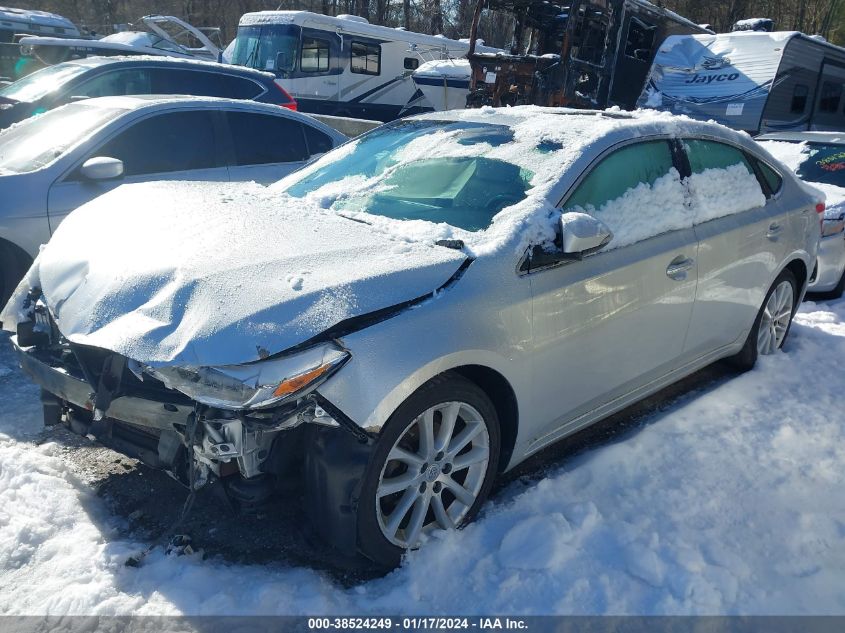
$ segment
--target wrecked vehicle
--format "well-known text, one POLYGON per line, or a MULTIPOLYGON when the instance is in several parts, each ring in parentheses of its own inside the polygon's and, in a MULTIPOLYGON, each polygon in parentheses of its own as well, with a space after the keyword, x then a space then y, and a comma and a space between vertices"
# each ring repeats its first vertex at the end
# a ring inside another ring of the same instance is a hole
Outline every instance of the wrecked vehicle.
POLYGON ((520 105, 561 106, 599 109, 611 106, 633 109, 641 92, 656 52, 667 36, 710 32, 679 15, 645 0, 478 0, 471 29, 470 42, 475 42, 482 8, 514 16, 514 29, 510 54, 479 52, 472 43, 468 55, 472 70, 467 107, 520 105))
POLYGON ((815 197, 749 138, 721 127, 650 111, 629 114, 525 107, 433 113, 385 125, 327 154, 267 189, 232 192, 222 185, 166 183, 125 186, 78 209, 56 231, 1 315, 25 371, 44 389, 46 421, 66 423, 177 477, 193 489, 215 481, 239 504, 268 498, 276 484, 302 476, 304 506, 316 532, 335 546, 389 566, 437 530, 460 527, 476 516, 496 477, 544 447, 723 357, 745 368, 782 345, 815 261, 819 230, 815 197))

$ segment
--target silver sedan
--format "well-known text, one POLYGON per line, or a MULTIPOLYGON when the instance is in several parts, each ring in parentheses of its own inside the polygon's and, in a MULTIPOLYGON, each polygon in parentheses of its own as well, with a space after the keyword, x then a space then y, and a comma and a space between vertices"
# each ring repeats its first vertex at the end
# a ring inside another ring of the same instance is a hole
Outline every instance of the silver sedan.
POLYGON ((154 180, 229 181, 254 181, 267 184, 303 166, 312 156, 321 154, 346 141, 346 137, 311 118, 274 105, 223 99, 196 97, 129 96, 99 98, 77 102, 25 121, 0 134, 0 302, 4 303, 38 251, 69 212, 78 206, 121 185, 154 180))
POLYGON ((56 399, 45 404, 45 416, 118 445, 185 482, 192 490, 216 478, 236 501, 251 503, 269 495, 276 482, 302 476, 305 504, 316 531, 335 545, 391 566, 436 530, 460 527, 476 516, 497 476, 547 446, 721 358, 745 369, 782 346, 815 262, 819 236, 818 199, 749 138, 719 126, 655 113, 586 112, 529 108, 438 113, 387 124, 347 144, 263 192, 223 193, 219 187, 125 187, 78 210, 55 234, 2 314, 25 370, 56 399), (98 246, 81 252, 76 244, 88 235, 98 246), (144 214, 132 206, 143 198, 144 214))

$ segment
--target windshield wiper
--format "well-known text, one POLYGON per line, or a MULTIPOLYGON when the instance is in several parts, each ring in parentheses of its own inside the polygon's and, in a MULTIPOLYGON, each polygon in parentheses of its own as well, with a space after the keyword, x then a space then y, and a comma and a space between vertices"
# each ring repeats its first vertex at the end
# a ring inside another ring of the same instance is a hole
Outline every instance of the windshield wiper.
POLYGON ((244 66, 252 68, 257 68, 253 64, 254 61, 258 59, 258 53, 260 46, 261 40, 261 36, 259 36, 252 50, 248 55, 244 63, 244 66))

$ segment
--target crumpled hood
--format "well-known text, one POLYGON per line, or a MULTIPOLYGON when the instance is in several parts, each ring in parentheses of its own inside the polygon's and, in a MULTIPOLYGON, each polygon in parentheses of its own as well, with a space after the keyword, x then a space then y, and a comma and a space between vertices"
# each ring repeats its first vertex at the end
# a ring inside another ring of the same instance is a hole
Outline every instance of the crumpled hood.
MULTIPOLYGON (((447 282, 467 257, 460 252, 426 243, 410 242, 330 212, 308 207, 305 201, 273 193, 255 184, 154 183, 124 186, 78 209, 65 220, 29 271, 28 284, 39 284, 60 331, 72 342, 111 350, 151 366, 172 365, 204 366, 249 362, 302 343, 339 322, 426 295, 447 282)), ((6 308, 4 324, 17 312, 24 283, 6 308)))

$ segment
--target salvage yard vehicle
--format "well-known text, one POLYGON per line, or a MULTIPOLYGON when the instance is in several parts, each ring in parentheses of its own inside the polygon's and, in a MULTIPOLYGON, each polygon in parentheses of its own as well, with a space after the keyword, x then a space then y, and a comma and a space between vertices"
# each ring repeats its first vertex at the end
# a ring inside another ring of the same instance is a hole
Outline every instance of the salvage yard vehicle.
POLYGON ((845 288, 845 132, 781 132, 763 135, 755 138, 763 147, 793 170, 801 179, 825 193, 825 208, 816 269, 808 287, 808 292, 825 294, 829 298, 841 297, 845 288))
POLYGON ((534 453, 717 360, 727 358, 746 370, 782 346, 815 261, 819 237, 818 198, 750 139, 723 127, 652 112, 625 113, 519 107, 428 114, 380 126, 268 188, 231 192, 218 185, 145 184, 121 188, 79 209, 57 230, 1 314, 23 368, 45 391, 45 419, 93 436, 175 476, 193 489, 215 479, 237 503, 269 497, 275 485, 302 476, 304 505, 316 532, 335 546, 390 567, 437 530, 462 527, 478 513, 496 477, 534 453))
POLYGON ((71 104, 25 121, 0 134, 0 299, 4 304, 38 252, 66 216, 78 206, 121 185, 156 180, 255 182, 269 184, 303 166, 308 160, 346 141, 346 137, 308 116, 267 104, 207 97, 135 96, 95 98, 71 104))
POLYGON ((666 39, 656 55, 638 105, 716 122, 751 134, 774 133, 790 130, 841 130, 845 124, 842 95, 845 78, 845 49, 817 37, 797 32, 740 32, 675 36, 666 39))
POLYGON ((274 80, 273 76, 267 73, 210 62, 149 57, 92 57, 47 67, 23 78, 0 90, 0 129, 62 105, 94 97, 133 95, 187 95, 219 97, 268 103, 296 110, 296 103, 274 80))

